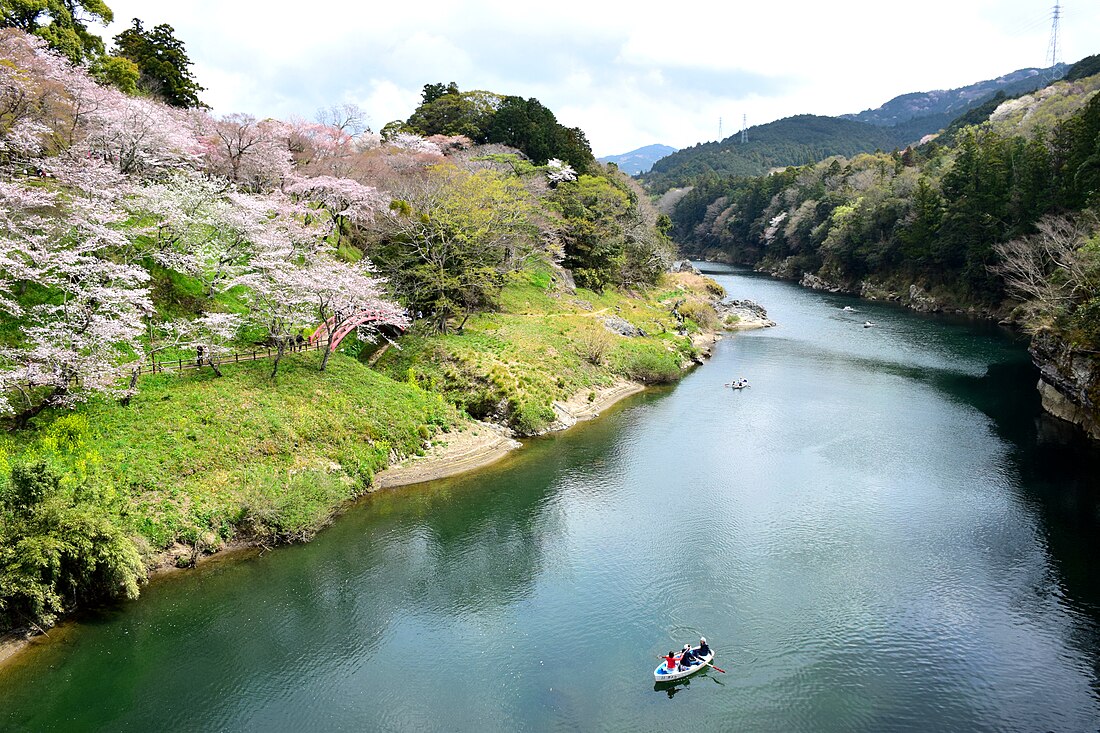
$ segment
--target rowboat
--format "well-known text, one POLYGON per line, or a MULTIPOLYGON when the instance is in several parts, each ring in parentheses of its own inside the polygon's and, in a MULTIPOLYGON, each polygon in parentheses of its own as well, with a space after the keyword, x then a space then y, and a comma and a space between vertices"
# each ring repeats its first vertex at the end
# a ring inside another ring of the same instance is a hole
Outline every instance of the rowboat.
MULTIPOLYGON (((655 669, 654 674, 656 682, 665 682, 677 680, 685 678, 699 671, 712 661, 713 657, 713 650, 710 650, 705 656, 699 659, 692 665, 682 670, 675 668, 672 670, 667 670, 665 661, 655 669)), ((691 651, 696 652, 699 647, 695 647, 691 651)))

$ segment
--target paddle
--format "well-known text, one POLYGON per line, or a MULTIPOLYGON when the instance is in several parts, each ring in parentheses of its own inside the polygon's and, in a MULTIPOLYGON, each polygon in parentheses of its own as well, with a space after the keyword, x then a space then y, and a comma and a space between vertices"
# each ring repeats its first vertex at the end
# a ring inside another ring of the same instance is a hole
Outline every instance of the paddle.
POLYGON ((721 673, 726 673, 726 670, 720 668, 716 666, 709 662, 708 662, 704 664, 711 667, 721 673))

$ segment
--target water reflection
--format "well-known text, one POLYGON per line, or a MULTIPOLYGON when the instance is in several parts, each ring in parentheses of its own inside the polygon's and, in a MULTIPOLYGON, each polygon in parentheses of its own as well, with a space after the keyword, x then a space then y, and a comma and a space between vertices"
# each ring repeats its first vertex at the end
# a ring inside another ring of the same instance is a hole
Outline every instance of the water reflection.
POLYGON ((152 586, 144 599, 85 625, 0 682, 0 727, 31 730, 308 730, 643 730, 692 723, 720 730, 1092 730, 1100 726, 1097 677, 1100 568, 1097 563, 1100 452, 1077 438, 1052 440, 1039 419, 1032 372, 1021 345, 983 325, 922 318, 889 306, 858 303, 859 313, 845 314, 843 298, 812 293, 768 279, 721 276, 732 292, 764 302, 780 327, 720 341, 713 361, 673 388, 641 395, 623 409, 565 435, 536 440, 506 463, 473 476, 373 495, 310 545, 180 576, 152 586), (728 675, 704 673, 653 694, 655 655, 697 638, 705 632, 728 675), (722 387, 732 374, 749 376, 754 386, 738 394, 722 387))

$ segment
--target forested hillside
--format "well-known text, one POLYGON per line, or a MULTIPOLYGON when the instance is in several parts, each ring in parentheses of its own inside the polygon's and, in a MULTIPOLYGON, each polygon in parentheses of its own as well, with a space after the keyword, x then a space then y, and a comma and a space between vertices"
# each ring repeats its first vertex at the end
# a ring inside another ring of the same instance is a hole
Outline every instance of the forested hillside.
POLYGON ((936 117, 942 124, 955 118, 997 94, 1012 97, 1039 89, 1064 76, 1070 66, 1061 63, 1053 67, 1020 69, 992 80, 986 80, 955 89, 903 94, 890 100, 879 107, 852 114, 839 115, 843 118, 860 121, 883 127, 893 127, 917 118, 936 117))
POLYGON ((1034 335, 1048 357, 1037 357, 1048 383, 1056 386, 1063 398, 1093 415, 1089 429, 1100 436, 1096 398, 1100 375, 1090 378, 1075 356, 1100 350, 1100 223, 1100 75, 1073 79, 981 108, 934 141, 899 152, 836 157, 762 177, 703 181, 680 200, 672 215, 676 235, 698 254, 750 264, 811 286, 899 300, 921 310, 964 309, 1012 317, 1034 335))
POLYGON ((879 149, 891 150, 898 145, 892 131, 864 123, 814 115, 800 115, 749 128, 747 142, 741 143, 739 134, 718 142, 703 143, 676 152, 656 162, 650 172, 642 176, 646 188, 655 194, 677 186, 690 185, 711 177, 763 175, 773 168, 808 164, 832 155, 847 155, 879 149))
POLYGON ((911 93, 896 97, 878 108, 835 118, 801 115, 750 128, 747 143, 742 143, 738 134, 718 142, 704 143, 682 150, 659 161, 644 178, 647 188, 656 195, 672 188, 711 183, 711 177, 742 176, 749 177, 762 175, 776 168, 814 163, 833 155, 850 156, 863 152, 890 151, 918 143, 925 136, 942 130, 954 120, 976 108, 983 109, 995 97, 999 99, 1012 98, 1046 86, 1052 78, 1059 78, 1068 71, 1064 64, 1045 69, 1022 69, 992 80, 987 80, 956 89, 911 93))

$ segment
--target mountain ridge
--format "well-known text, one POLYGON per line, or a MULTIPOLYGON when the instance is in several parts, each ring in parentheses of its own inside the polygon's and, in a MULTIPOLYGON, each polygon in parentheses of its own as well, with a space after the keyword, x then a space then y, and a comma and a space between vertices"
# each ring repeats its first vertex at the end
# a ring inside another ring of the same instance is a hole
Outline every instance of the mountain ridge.
POLYGON ((597 160, 602 163, 615 163, 621 171, 630 175, 638 175, 649 171, 658 160, 678 151, 677 148, 661 144, 652 144, 624 153, 599 157, 597 160))

